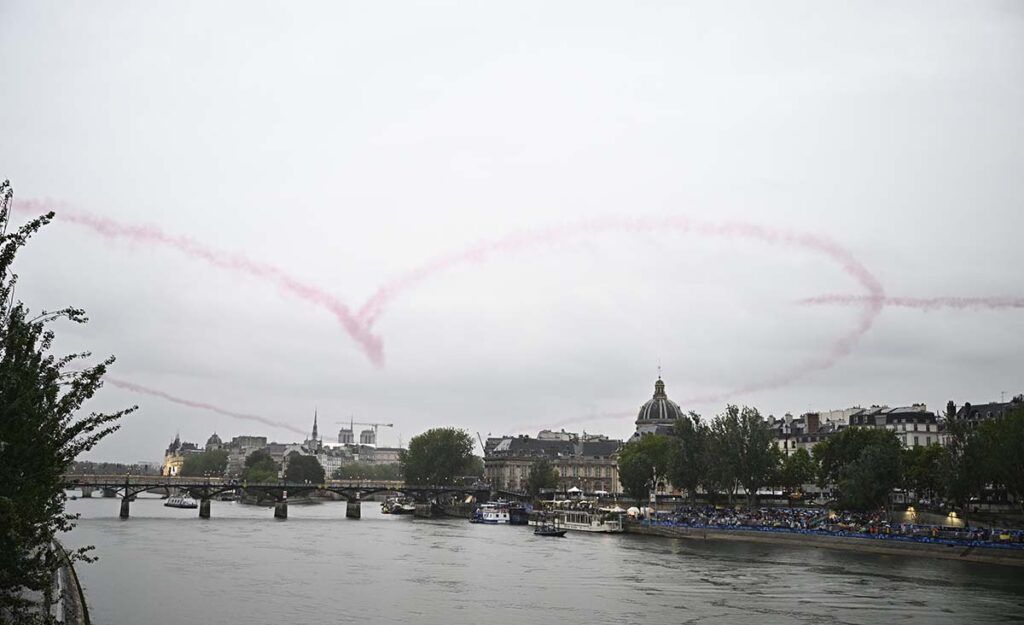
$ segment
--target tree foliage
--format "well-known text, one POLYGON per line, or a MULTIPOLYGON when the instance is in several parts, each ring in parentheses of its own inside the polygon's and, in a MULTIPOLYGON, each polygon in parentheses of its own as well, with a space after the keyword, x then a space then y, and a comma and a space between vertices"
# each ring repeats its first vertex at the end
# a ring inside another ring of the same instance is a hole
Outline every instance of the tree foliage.
POLYGON ((211 450, 199 453, 187 455, 184 459, 180 473, 181 476, 204 476, 219 477, 223 476, 226 470, 229 455, 227 450, 211 450))
POLYGON ((397 480, 401 479, 400 465, 396 464, 388 464, 378 465, 366 463, 354 463, 338 467, 332 475, 333 479, 354 479, 377 480, 397 480))
POLYGON ((918 497, 933 498, 942 493, 944 488, 943 476, 949 461, 947 449, 937 443, 926 446, 920 446, 907 449, 903 451, 903 484, 905 488, 916 493, 918 497))
POLYGON ((468 432, 454 428, 434 428, 412 438, 407 449, 400 452, 400 461, 402 472, 408 483, 422 485, 449 485, 470 474, 474 467, 474 440, 468 432))
POLYGON ((301 454, 293 450, 286 458, 286 467, 284 473, 284 481, 294 483, 305 483, 322 484, 325 480, 325 471, 315 456, 301 454))
MULTIPOLYGON (((70 308, 33 314, 20 302, 14 301, 13 293, 18 277, 11 271, 17 253, 37 231, 53 219, 53 212, 32 220, 10 233, 7 228, 13 192, 8 180, 0 184, 0 364, 0 612, 20 623, 30 623, 39 618, 24 591, 49 595, 54 572, 59 565, 52 541, 58 534, 72 530, 78 516, 65 513, 63 477, 79 454, 88 450, 119 427, 115 422, 134 408, 107 414, 80 414, 81 407, 102 385, 102 378, 114 360, 112 356, 92 365, 89 352, 58 356, 51 352, 56 333, 49 327, 56 321, 88 322, 83 310, 70 308)), ((87 560, 87 548, 71 553, 72 559, 87 560)))
POLYGON ((249 455, 245 461, 245 468, 243 472, 243 479, 250 482, 270 482, 278 480, 279 468, 271 455, 266 450, 257 450, 249 455))
POLYGON ((811 483, 815 480, 816 468, 811 455, 805 448, 799 448, 783 459, 780 470, 780 484, 789 492, 796 492, 805 484, 811 483))
POLYGON ((694 411, 678 419, 673 429, 674 445, 669 460, 668 476, 672 484, 678 488, 687 491, 692 499, 700 486, 710 487, 709 474, 712 461, 710 457, 711 430, 694 411))
POLYGON ((618 459, 619 479, 624 491, 630 496, 638 501, 647 499, 650 492, 654 491, 668 476, 668 469, 670 465, 675 444, 670 437, 656 434, 646 434, 628 443, 620 450, 618 459))
POLYGON ((552 489, 556 487, 558 483, 558 475, 551 463, 546 458, 542 458, 534 462, 531 467, 527 479, 527 491, 530 495, 535 497, 540 493, 542 489, 552 489))
POLYGON ((840 507, 857 510, 874 509, 885 505, 888 495, 902 481, 902 447, 894 431, 870 428, 850 427, 842 430, 816 445, 813 451, 818 468, 818 480, 821 485, 833 485, 840 507))

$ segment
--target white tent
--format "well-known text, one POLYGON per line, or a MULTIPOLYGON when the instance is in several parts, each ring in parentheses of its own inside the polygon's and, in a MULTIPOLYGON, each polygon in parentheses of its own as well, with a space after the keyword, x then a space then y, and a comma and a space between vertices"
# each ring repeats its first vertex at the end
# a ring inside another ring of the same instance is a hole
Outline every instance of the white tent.
POLYGON ((566 493, 574 493, 572 494, 578 493, 582 493, 583 491, 579 488, 574 486, 574 487, 569 488, 566 493))

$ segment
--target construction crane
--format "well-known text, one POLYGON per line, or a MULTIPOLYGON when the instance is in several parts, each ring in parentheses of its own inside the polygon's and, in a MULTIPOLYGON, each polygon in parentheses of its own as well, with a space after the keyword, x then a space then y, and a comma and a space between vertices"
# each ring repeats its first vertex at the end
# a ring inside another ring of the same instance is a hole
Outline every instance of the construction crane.
POLYGON ((394 423, 383 423, 361 422, 355 422, 351 418, 349 422, 341 421, 335 422, 343 424, 348 423, 353 434, 353 438, 355 436, 354 425, 369 426, 373 428, 375 445, 379 437, 379 427, 386 427, 390 428, 394 427, 394 423))

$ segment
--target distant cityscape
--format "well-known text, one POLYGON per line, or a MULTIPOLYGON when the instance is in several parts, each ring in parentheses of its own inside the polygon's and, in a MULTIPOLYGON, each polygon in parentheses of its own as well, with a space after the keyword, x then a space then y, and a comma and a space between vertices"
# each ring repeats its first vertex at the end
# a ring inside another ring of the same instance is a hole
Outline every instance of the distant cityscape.
MULTIPOLYGON (((562 431, 542 430, 535 436, 509 435, 480 439, 484 457, 484 477, 491 487, 500 491, 525 491, 531 469, 538 460, 545 459, 553 466, 558 479, 558 490, 572 489, 600 495, 622 493, 618 467, 618 453, 627 441, 596 433, 562 431)), ((1024 402, 1024 396, 1016 395, 1011 400, 956 406, 951 400, 943 413, 930 412, 923 402, 901 407, 875 406, 807 412, 797 416, 787 413, 781 417, 769 416, 765 419, 782 454, 788 456, 801 449, 810 452, 816 444, 849 427, 884 429, 894 432, 904 448, 946 444, 946 424, 951 419, 966 421, 974 427, 983 421, 1000 418, 1024 402)), ((392 424, 350 424, 338 431, 336 442, 324 440, 320 433, 318 415, 314 413, 311 433, 304 441, 288 443, 270 442, 266 436, 238 435, 226 442, 214 432, 203 446, 176 437, 166 449, 159 471, 164 476, 177 476, 190 455, 219 450, 227 452, 226 477, 239 477, 244 470, 246 458, 256 451, 265 451, 284 472, 290 454, 315 457, 329 478, 345 466, 399 466, 401 447, 377 446, 378 427, 392 424), (355 425, 373 426, 361 431, 356 442, 355 425)), ((668 434, 684 412, 667 394, 664 380, 659 377, 654 384, 654 395, 640 406, 631 440, 650 434, 668 434)))

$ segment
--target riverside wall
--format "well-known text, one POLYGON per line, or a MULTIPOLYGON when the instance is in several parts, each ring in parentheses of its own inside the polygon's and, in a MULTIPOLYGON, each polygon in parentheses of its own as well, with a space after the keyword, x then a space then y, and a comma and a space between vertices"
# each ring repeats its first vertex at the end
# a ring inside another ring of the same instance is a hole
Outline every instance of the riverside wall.
POLYGON ((631 521, 624 524, 626 533, 637 535, 654 536, 696 541, 744 542, 818 548, 910 557, 926 557, 1020 567, 1024 567, 1024 550, 992 548, 957 545, 937 544, 847 536, 834 536, 748 530, 736 530, 660 525, 646 525, 640 522, 631 521))

